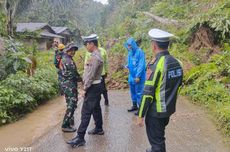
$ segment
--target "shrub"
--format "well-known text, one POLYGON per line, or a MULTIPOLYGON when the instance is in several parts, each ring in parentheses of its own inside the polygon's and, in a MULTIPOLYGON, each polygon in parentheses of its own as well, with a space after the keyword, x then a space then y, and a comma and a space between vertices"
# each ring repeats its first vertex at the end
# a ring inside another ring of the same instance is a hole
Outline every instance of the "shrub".
POLYGON ((185 74, 184 81, 184 86, 181 93, 188 96, 195 102, 199 104, 203 105, 209 109, 212 114, 216 117, 217 125, 222 131, 226 136, 230 137, 230 114, 229 110, 230 106, 229 100, 230 102, 229 89, 225 87, 230 77, 229 69, 229 65, 230 57, 228 51, 224 51, 224 53, 216 55, 211 58, 210 63, 202 64, 193 68, 185 74))
POLYGON ((48 68, 46 69, 37 69, 36 73, 35 73, 34 77, 28 77, 25 73, 21 72, 16 73, 11 75, 4 80, 0 82, 0 125, 3 124, 14 121, 15 120, 20 117, 26 113, 31 111, 35 109, 39 104, 46 100, 50 99, 56 95, 58 91, 58 84, 56 76, 56 72, 48 68))

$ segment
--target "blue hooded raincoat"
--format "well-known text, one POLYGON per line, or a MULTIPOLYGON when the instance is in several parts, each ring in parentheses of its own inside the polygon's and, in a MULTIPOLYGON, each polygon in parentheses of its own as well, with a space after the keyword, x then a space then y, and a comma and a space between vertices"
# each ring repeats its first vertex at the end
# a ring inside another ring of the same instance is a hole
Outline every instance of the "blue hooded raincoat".
POLYGON ((124 45, 127 49, 128 50, 127 67, 129 69, 129 73, 128 82, 130 86, 131 97, 134 104, 136 103, 139 105, 140 105, 142 93, 143 93, 144 86, 146 75, 146 68, 145 55, 143 51, 137 46, 136 42, 133 38, 129 38, 125 44, 124 45), (140 78, 140 82, 136 83, 135 80, 136 78, 140 78), (131 47, 131 49, 128 48, 128 45, 132 46, 131 47))

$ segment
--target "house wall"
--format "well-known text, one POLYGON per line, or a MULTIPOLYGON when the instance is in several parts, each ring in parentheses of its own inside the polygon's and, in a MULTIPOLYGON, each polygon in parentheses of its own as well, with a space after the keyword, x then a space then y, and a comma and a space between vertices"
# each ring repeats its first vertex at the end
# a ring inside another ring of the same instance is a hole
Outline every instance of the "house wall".
POLYGON ((54 38, 53 41, 57 41, 60 45, 60 43, 64 43, 63 39, 61 38, 54 38))
POLYGON ((47 46, 46 42, 47 44, 46 39, 39 39, 37 40, 38 44, 38 48, 40 51, 44 51, 47 50, 47 46))

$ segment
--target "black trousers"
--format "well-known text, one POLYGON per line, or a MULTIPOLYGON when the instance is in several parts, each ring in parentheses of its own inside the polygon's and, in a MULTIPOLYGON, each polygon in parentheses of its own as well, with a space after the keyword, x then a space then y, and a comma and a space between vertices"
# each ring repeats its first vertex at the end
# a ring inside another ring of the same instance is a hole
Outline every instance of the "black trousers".
POLYGON ((151 146, 152 152, 166 152, 165 139, 165 128, 169 122, 169 117, 165 118, 157 118, 149 116, 146 116, 145 122, 146 126, 146 130, 149 142, 150 142, 151 146))
POLYGON ((94 84, 96 85, 92 85, 86 92, 86 93, 83 104, 81 114, 81 121, 80 125, 78 129, 78 136, 79 134, 80 138, 84 138, 86 131, 90 121, 91 116, 92 114, 95 121, 96 129, 102 129, 103 122, 102 117, 100 102, 101 98, 101 84, 94 84))
POLYGON ((102 78, 102 93, 105 100, 105 103, 108 103, 108 93, 106 92, 108 92, 106 87, 105 80, 105 75, 103 75, 102 78))

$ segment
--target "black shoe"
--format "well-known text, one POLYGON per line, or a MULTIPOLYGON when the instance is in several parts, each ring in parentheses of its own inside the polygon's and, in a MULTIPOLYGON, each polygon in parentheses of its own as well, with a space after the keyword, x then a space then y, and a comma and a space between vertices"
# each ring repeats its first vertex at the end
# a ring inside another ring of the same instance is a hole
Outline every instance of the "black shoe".
POLYGON ((132 106, 131 109, 128 109, 128 112, 132 112, 138 110, 137 106, 132 106))
POLYGON ((93 129, 89 131, 88 132, 89 135, 104 135, 104 133, 103 129, 95 129, 97 128, 93 129))
POLYGON ((77 129, 72 127, 68 126, 70 127, 62 127, 62 131, 65 132, 75 132, 76 130, 77 129))
POLYGON ((146 149, 146 152, 152 152, 151 148, 147 148, 149 149, 146 149))
POLYGON ((138 116, 138 111, 133 114, 137 116, 138 116))
POLYGON ((84 138, 81 138, 77 135, 76 137, 66 142, 68 144, 72 146, 73 148, 76 147, 84 146, 86 142, 84 138))

